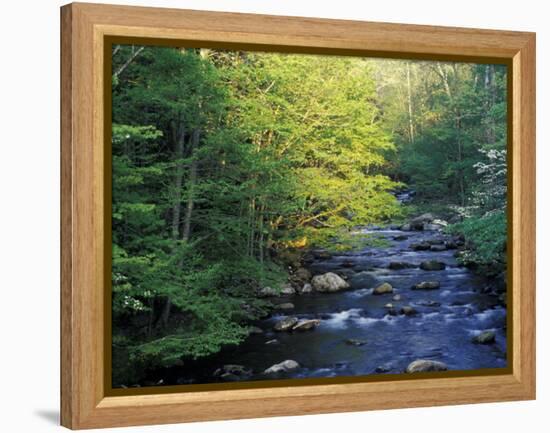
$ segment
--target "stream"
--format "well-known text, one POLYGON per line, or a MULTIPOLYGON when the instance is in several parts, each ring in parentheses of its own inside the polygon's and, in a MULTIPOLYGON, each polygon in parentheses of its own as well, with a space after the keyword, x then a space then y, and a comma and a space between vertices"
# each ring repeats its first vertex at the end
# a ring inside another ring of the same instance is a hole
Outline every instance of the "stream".
POLYGON ((385 373, 402 373, 409 363, 417 359, 424 359, 444 362, 450 370, 463 370, 506 367, 506 309, 496 294, 487 291, 488 280, 459 265, 454 256, 456 249, 417 251, 410 246, 422 242, 440 244, 449 237, 438 231, 407 231, 380 228, 361 231, 385 239, 389 245, 381 247, 366 247, 357 251, 313 259, 307 266, 313 275, 333 272, 345 278, 351 287, 347 290, 335 293, 314 293, 272 298, 273 303, 291 302, 295 306, 291 311, 277 312, 256 324, 264 332, 252 335, 236 348, 225 350, 210 363, 194 366, 193 378, 177 369, 164 378, 166 383, 196 383, 215 382, 221 380, 212 375, 213 369, 229 363, 246 368, 246 374, 239 376, 229 375, 230 380, 255 380, 272 378, 263 373, 268 367, 286 360, 295 360, 301 368, 278 374, 276 378, 301 378, 367 375, 385 373), (273 328, 275 323, 288 316, 304 319, 320 319, 319 325, 312 330, 303 332, 276 332, 273 328), (488 329, 495 333, 495 342, 491 344, 474 344, 471 338, 488 329), (445 270, 427 271, 419 268, 420 263, 429 260, 436 260, 446 264, 445 270), (423 281, 439 281, 440 287, 434 290, 412 290, 412 286, 423 281), (394 289, 392 294, 373 295, 373 288, 385 282, 390 283, 394 289), (394 270, 389 268, 390 262, 404 262, 415 267, 394 270), (411 316, 398 313, 404 305, 413 307, 417 314, 411 316), (393 304, 393 315, 387 304, 393 304), (393 300, 398 294, 401 300, 393 300))

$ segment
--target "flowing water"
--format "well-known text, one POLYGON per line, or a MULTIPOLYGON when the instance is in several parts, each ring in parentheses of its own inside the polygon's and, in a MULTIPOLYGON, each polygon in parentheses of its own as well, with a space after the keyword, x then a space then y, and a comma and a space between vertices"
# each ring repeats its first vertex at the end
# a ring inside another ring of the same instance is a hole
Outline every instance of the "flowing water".
POLYGON ((444 236, 437 231, 407 231, 380 229, 363 231, 385 239, 389 245, 378 247, 366 247, 358 251, 311 261, 309 268, 314 275, 333 272, 345 277, 351 286, 349 290, 328 294, 316 293, 276 298, 275 303, 292 302, 296 308, 289 312, 275 314, 256 324, 265 332, 252 335, 240 346, 224 351, 211 363, 194 366, 194 378, 176 369, 167 379, 173 383, 200 383, 216 381, 212 374, 213 368, 226 364, 240 364, 253 372, 246 380, 267 379, 262 371, 275 364, 290 359, 298 362, 302 368, 277 377, 293 378, 348 376, 403 372, 407 365, 415 359, 429 359, 445 362, 450 370, 461 370, 506 367, 506 309, 494 294, 484 293, 487 280, 458 265, 454 255, 455 250, 433 251, 415 251, 410 248, 412 243, 441 240, 444 236), (310 332, 273 332, 274 323, 286 316, 293 316, 301 319, 320 318, 320 325, 310 332), (485 329, 496 332, 496 343, 487 345, 474 344, 471 339, 485 329), (439 271, 424 271, 417 266, 425 260, 436 260, 446 263, 446 269, 439 271), (389 315, 386 303, 392 303, 397 313, 402 306, 411 305, 417 312, 415 316, 389 315), (440 288, 436 290, 412 290, 411 286, 422 281, 440 281, 440 288), (394 288, 394 294, 373 295, 371 288, 388 281, 394 288), (388 269, 389 263, 395 261, 411 263, 417 267, 398 270, 388 269), (360 340, 360 345, 349 344, 348 339, 360 340), (400 294, 401 300, 392 301, 395 294, 400 294))

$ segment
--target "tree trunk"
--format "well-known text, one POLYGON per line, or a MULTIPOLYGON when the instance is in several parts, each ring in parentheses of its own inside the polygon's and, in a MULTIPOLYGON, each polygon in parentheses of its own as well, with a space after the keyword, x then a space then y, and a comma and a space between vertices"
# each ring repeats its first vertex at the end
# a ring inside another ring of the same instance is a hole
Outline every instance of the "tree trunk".
POLYGON ((407 78, 407 87, 408 105, 409 125, 409 129, 410 143, 414 145, 414 129, 413 118, 412 95, 411 87, 410 70, 410 62, 407 62, 406 74, 407 78))
POLYGON ((184 156, 185 142, 185 128, 182 121, 177 128, 175 126, 174 137, 175 156, 178 161, 176 165, 176 171, 174 179, 175 198, 172 211, 172 236, 175 240, 179 239, 179 230, 181 214, 181 193, 183 178, 183 162, 181 161, 184 156))
POLYGON ((192 159, 189 173, 188 184, 188 194, 184 220, 182 240, 186 242, 189 241, 191 233, 191 224, 194 205, 194 198, 197 176, 198 160, 194 156, 195 151, 198 147, 200 138, 200 129, 196 129, 192 132, 190 147, 190 155, 192 159))

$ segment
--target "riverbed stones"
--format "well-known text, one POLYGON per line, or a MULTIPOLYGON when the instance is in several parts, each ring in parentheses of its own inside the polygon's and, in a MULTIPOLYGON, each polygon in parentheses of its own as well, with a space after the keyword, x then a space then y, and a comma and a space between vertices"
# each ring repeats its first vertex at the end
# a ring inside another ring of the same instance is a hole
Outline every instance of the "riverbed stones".
POLYGON ((495 332, 491 331, 492 330, 488 330, 482 332, 473 338, 472 341, 476 344, 491 344, 495 342, 495 336, 496 338, 495 332))
POLYGON ((301 267, 297 269, 290 275, 290 280, 295 286, 300 287, 304 285, 302 284, 308 283, 311 279, 312 276, 310 271, 305 268, 301 267))
POLYGON ((256 335, 263 334, 264 331, 260 328, 256 326, 253 326, 249 327, 249 335, 256 335))
POLYGON ((397 301, 401 301, 402 297, 401 295, 397 294, 396 294, 392 297, 392 301, 397 302, 397 301))
POLYGON ((305 283, 302 288, 298 291, 301 294, 307 294, 312 292, 313 290, 313 288, 311 284, 309 283, 305 283))
POLYGON ((311 282, 314 289, 319 292, 337 292, 349 288, 350 286, 345 280, 338 275, 331 272, 329 272, 324 274, 313 277, 312 282, 311 282))
POLYGON ((437 271, 444 270, 446 267, 445 263, 435 260, 428 260, 430 261, 425 261, 420 263, 420 267, 422 270, 431 271, 437 271))
POLYGON ((288 285, 289 286, 283 286, 285 287, 281 288, 280 293, 281 295, 286 296, 294 295, 296 292, 296 291, 292 286, 288 285))
POLYGON ((218 378, 225 381, 235 381, 245 379, 251 376, 252 371, 241 365, 233 364, 227 364, 215 370, 213 375, 218 378))
POLYGON ((412 229, 411 225, 407 223, 403 225, 400 228, 400 230, 405 231, 411 231, 412 229))
POLYGON ((422 251, 429 250, 431 246, 428 242, 420 242, 418 243, 414 243, 410 244, 410 248, 415 251, 422 251))
POLYGON ((290 316, 282 319, 275 323, 274 327, 273 329, 278 332, 286 332, 291 331, 294 326, 298 323, 298 318, 290 316))
POLYGON ((282 310, 284 311, 289 310, 293 310, 295 307, 294 303, 286 302, 284 303, 283 303, 275 305, 275 309, 278 310, 282 310))
POLYGON ((261 288, 258 293, 259 296, 262 297, 274 297, 279 296, 280 292, 276 289, 268 286, 267 287, 261 288))
POLYGON ((422 359, 417 359, 408 365, 405 371, 407 373, 430 372, 445 371, 449 369, 445 363, 439 361, 422 359))
POLYGON ((437 252, 441 252, 446 250, 448 248, 443 244, 444 245, 436 244, 430 246, 430 251, 437 252))
POLYGON ((415 284, 412 286, 412 290, 432 290, 439 289, 440 287, 440 282, 438 281, 422 281, 422 282, 415 284))
POLYGON ((320 320, 316 319, 312 319, 310 320, 306 320, 300 321, 292 327, 292 331, 306 331, 311 330, 318 326, 321 322, 320 320))
POLYGON ((348 345, 355 346, 357 347, 365 345, 367 343, 365 340, 355 339, 346 339, 345 342, 348 345))
POLYGON ((413 316, 417 314, 417 311, 411 306, 403 306, 400 310, 400 314, 407 316, 413 316))
POLYGON ((381 284, 373 289, 373 295, 381 295, 386 294, 393 293, 393 287, 388 283, 386 282, 381 284))
POLYGON ((410 237, 406 235, 397 235, 393 237, 393 240, 398 241, 404 241, 408 239, 410 237))
POLYGON ((387 363, 376 367, 375 372, 380 374, 383 373, 387 373, 393 370, 394 368, 393 364, 387 363))
POLYGON ((286 360, 282 362, 274 365, 265 370, 264 373, 269 375, 290 372, 299 369, 300 367, 299 363, 293 360, 286 360))
POLYGON ((392 270, 399 270, 416 267, 415 265, 410 263, 399 261, 393 261, 388 264, 388 268, 392 270))

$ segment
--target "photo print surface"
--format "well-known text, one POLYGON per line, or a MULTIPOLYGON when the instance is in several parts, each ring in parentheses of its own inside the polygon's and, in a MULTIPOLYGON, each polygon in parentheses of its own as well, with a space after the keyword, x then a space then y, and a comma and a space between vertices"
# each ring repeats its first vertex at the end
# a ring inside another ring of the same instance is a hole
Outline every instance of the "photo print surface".
POLYGON ((507 367, 507 69, 505 65, 259 52, 113 44, 112 56, 112 388, 247 382, 267 380, 392 375, 411 375, 418 372, 473 371, 507 367))

